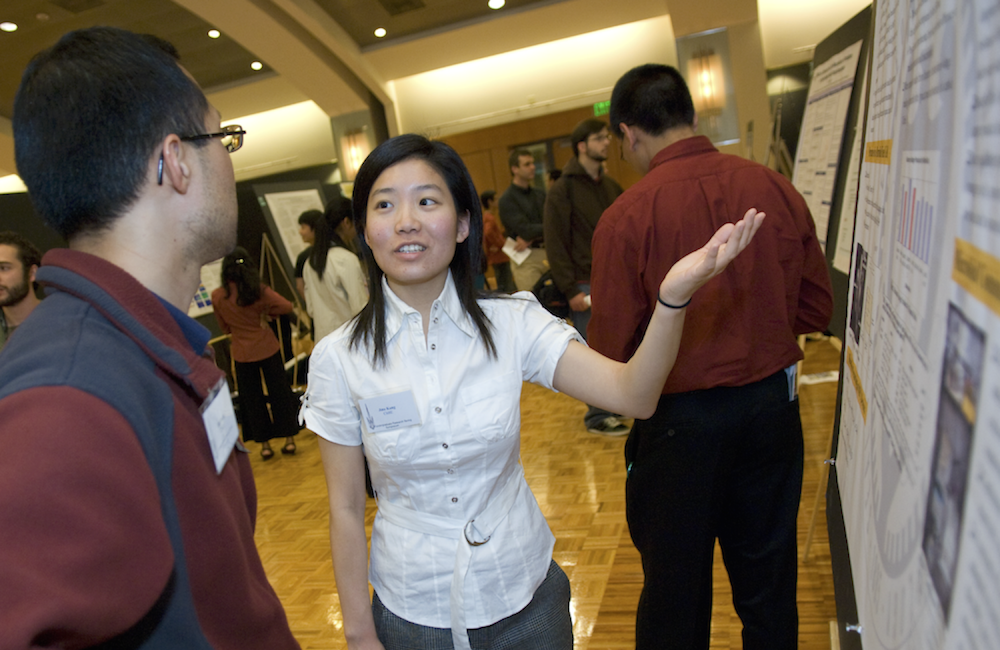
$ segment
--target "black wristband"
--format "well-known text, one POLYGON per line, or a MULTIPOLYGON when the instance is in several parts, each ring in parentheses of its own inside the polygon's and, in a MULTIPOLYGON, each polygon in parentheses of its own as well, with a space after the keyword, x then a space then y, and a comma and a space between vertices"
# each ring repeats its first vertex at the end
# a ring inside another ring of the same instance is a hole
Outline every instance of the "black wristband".
POLYGON ((682 309, 688 306, 691 301, 691 297, 684 303, 680 305, 674 305, 670 304, 665 301, 660 297, 659 293, 657 293, 657 299, 659 303, 671 309, 682 309))

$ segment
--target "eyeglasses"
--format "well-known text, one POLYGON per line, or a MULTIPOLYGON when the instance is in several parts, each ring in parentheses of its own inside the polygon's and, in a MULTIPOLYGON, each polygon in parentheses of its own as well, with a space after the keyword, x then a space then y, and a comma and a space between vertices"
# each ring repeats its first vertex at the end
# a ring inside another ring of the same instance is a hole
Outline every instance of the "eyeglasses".
MULTIPOLYGON (((222 131, 214 133, 192 135, 180 137, 180 141, 191 141, 215 138, 221 138, 221 142, 226 149, 230 154, 240 149, 243 143, 244 136, 247 132, 239 125, 232 124, 222 127, 222 131)), ((158 164, 158 174, 157 181, 158 185, 162 185, 163 163, 163 156, 161 152, 158 164)))
POLYGON ((182 141, 190 141, 214 138, 221 138, 221 142, 226 148, 229 153, 233 153, 241 148, 243 141, 243 137, 246 133, 241 126, 233 124, 222 127, 222 131, 214 133, 191 135, 193 136, 184 136, 179 139, 182 141))

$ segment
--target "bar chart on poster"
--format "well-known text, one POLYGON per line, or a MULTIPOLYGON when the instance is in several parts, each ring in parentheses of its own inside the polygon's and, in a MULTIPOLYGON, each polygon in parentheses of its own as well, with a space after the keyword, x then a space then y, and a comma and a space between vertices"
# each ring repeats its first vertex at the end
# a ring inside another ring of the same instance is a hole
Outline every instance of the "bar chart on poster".
POLYGON ((865 649, 918 650, 995 648, 1000 638, 1000 305, 1000 71, 1000 5, 994 0, 878 0, 874 12, 873 52, 856 213, 844 355, 844 387, 840 407, 836 470, 850 555, 861 643, 865 649))
POLYGON ((926 266, 929 262, 934 221, 934 210, 937 199, 937 178, 939 174, 935 152, 920 152, 906 155, 901 176, 901 194, 899 202, 900 212, 898 216, 899 225, 897 242, 926 266))

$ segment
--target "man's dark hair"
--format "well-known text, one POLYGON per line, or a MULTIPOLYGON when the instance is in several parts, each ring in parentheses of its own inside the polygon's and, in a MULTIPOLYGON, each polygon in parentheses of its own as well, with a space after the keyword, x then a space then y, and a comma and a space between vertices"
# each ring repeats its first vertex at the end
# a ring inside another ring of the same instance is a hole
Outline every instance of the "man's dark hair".
POLYGON ((18 233, 11 231, 0 231, 0 245, 8 245, 16 249, 18 258, 21 264, 26 277, 27 277, 31 266, 37 266, 41 264, 41 254, 37 248, 29 241, 18 233))
POLYGON ((695 117, 693 102, 686 83, 681 75, 675 68, 660 64, 646 64, 629 70, 617 81, 612 92, 610 108, 610 124, 613 132, 619 139, 623 135, 619 125, 623 123, 631 127, 636 127, 655 137, 672 128, 693 125, 695 117))
POLYGON ((497 193, 493 190, 487 190, 481 193, 480 198, 481 205, 484 210, 488 210, 491 206, 494 201, 497 193))
MULTIPOLYGON (((520 158, 523 156, 534 158, 533 154, 526 149, 520 148, 516 148, 510 152, 508 160, 509 164, 509 168, 518 167, 520 166, 520 158)), ((510 173, 513 177, 513 172, 510 173)))
POLYGON ((562 170, 557 168, 558 169, 553 169, 548 172, 548 175, 550 182, 554 182, 560 179, 562 175, 562 170))
MULTIPOLYGON (((497 353, 491 330, 490 322, 477 302, 478 293, 473 278, 482 266, 482 245, 483 223, 479 197, 470 175, 460 156, 449 145, 415 134, 404 134, 385 141, 375 148, 362 164, 356 176, 352 195, 354 224, 358 233, 365 233, 370 194, 379 176, 390 167, 408 160, 421 160, 431 167, 442 177, 453 200, 457 216, 469 213, 469 233, 467 239, 457 245, 449 266, 458 296, 463 308, 475 325, 490 356, 495 358, 497 353)), ((385 310, 386 301, 382 285, 383 271, 378 265, 371 250, 363 236, 361 242, 362 256, 368 271, 369 301, 356 318, 350 337, 350 347, 357 349, 363 343, 373 346, 372 367, 385 364, 387 357, 385 310)))
POLYGON ((587 118, 579 123, 573 130, 571 134, 571 143, 574 156, 579 157, 578 143, 586 142, 591 135, 598 133, 602 130, 608 128, 608 124, 595 118, 587 118))
MULTIPOLYGON (((14 104, 13 126, 17 169, 41 218, 67 240, 79 233, 104 231, 134 203, 147 177, 148 165, 163 138, 172 133, 182 136, 204 133, 208 103, 201 90, 179 65, 174 47, 155 37, 108 27, 98 27, 66 33, 54 46, 36 55, 26 68, 14 104)), ((207 140, 191 142, 196 146, 207 144, 207 140)))

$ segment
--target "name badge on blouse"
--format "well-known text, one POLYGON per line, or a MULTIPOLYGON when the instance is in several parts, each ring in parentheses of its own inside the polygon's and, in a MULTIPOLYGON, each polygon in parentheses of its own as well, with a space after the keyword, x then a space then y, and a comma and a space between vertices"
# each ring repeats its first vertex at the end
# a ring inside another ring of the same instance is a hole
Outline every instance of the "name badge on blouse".
POLYGON ((234 448, 238 439, 239 433, 233 404, 226 380, 223 378, 214 386, 200 408, 217 472, 221 472, 234 448))
POLYGON ((420 424, 420 417, 412 390, 399 393, 359 400, 359 405, 364 422, 368 432, 372 434, 420 424))

